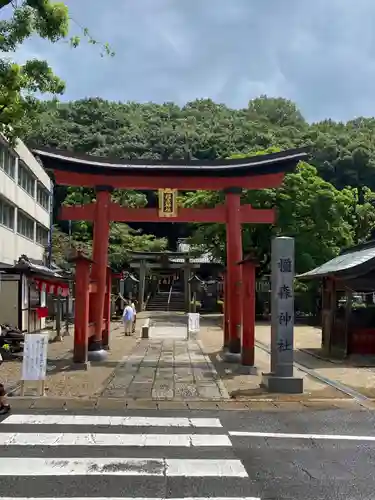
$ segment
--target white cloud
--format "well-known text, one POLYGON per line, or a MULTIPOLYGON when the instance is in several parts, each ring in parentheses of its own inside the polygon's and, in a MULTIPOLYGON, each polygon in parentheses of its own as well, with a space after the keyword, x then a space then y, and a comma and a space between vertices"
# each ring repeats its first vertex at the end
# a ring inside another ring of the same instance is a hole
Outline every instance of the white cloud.
POLYGON ((95 38, 111 44, 117 53, 115 59, 100 58, 98 47, 83 44, 79 49, 72 50, 62 44, 52 45, 31 40, 23 46, 20 55, 36 54, 49 60, 58 74, 67 81, 66 100, 99 95, 107 99, 146 101, 175 101, 181 104, 194 98, 209 97, 236 107, 246 106, 249 100, 260 94, 282 96, 295 100, 307 119, 314 120, 330 116, 336 119, 349 119, 356 115, 375 115, 375 93, 373 84, 375 75, 375 42, 374 37, 375 1, 370 0, 299 0, 112 0, 105 2, 98 0, 67 0, 72 16, 80 25, 87 26, 95 38))

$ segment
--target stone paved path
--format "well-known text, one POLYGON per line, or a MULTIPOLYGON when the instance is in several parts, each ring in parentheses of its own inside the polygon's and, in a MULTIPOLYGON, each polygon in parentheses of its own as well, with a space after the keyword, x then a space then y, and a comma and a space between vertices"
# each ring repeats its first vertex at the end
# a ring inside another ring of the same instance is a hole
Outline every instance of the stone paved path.
POLYGON ((149 337, 152 339, 176 339, 187 340, 187 330, 186 326, 174 325, 176 326, 168 326, 156 325, 151 327, 149 337))
POLYGON ((170 338, 156 338, 147 340, 141 340, 134 350, 118 367, 115 371, 114 376, 103 393, 102 397, 163 400, 219 400, 228 399, 229 395, 208 356, 203 353, 200 343, 195 340, 182 340, 170 338))

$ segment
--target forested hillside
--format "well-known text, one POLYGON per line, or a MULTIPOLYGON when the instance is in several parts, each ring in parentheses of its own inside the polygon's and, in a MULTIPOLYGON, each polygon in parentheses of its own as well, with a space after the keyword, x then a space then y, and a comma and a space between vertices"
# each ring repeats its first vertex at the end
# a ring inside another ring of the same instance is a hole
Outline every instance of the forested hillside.
MULTIPOLYGON (((336 254, 341 248, 369 238, 375 225, 374 193, 375 187, 375 119, 358 118, 345 124, 329 120, 309 125, 294 104, 288 100, 261 97, 250 102, 246 109, 235 110, 208 100, 198 100, 180 107, 172 103, 158 104, 119 103, 105 101, 98 98, 65 103, 45 102, 38 126, 29 131, 25 140, 31 145, 43 145, 95 154, 133 158, 158 159, 185 158, 211 159, 240 155, 254 154, 272 148, 284 149, 297 146, 311 146, 310 164, 302 164, 296 173, 288 175, 281 189, 244 193, 244 197, 255 206, 277 206, 279 214, 277 228, 249 227, 244 230, 245 251, 255 246, 261 258, 269 253, 270 235, 275 232, 295 236, 297 248, 297 268, 299 272, 305 271, 336 254)), ((159 249, 167 247, 167 240, 134 233, 124 224, 113 224, 111 236, 111 261, 120 267, 129 249, 159 249)), ((222 228, 205 225, 195 228, 193 240, 208 247, 218 254, 224 254, 222 228)), ((221 193, 198 193, 187 194, 183 203, 192 206, 210 205, 220 198, 221 193)), ((139 206, 146 204, 146 195, 132 192, 118 192, 114 195, 125 205, 139 206)), ((81 223, 73 225, 73 240, 90 243, 90 227, 81 223)), ((75 203, 93 195, 87 190, 70 189, 66 201, 75 203)), ((55 204, 60 205, 67 195, 66 190, 58 189, 55 204)), ((60 252, 66 238, 59 232, 55 232, 60 252)), ((65 232, 68 226, 61 225, 65 232)))

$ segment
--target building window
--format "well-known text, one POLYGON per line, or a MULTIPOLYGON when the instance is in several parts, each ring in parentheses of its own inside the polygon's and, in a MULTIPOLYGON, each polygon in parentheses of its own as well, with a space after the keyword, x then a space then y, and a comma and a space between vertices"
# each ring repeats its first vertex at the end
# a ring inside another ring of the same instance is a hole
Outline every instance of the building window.
POLYGON ((18 177, 18 185, 21 187, 28 193, 33 197, 35 196, 35 180, 34 176, 30 173, 29 169, 23 163, 19 162, 18 177))
POLYGON ((36 243, 46 246, 48 244, 48 240, 49 230, 43 226, 39 224, 37 224, 36 227, 36 243))
POLYGON ((18 209, 17 226, 17 233, 31 240, 34 240, 34 227, 35 223, 34 220, 29 217, 18 209))
POLYGON ((0 224, 4 225, 10 229, 14 230, 15 214, 15 210, 14 206, 13 206, 6 201, 4 199, 0 198, 0 224))
POLYGON ((0 168, 8 175, 12 178, 15 179, 15 174, 16 158, 9 150, 5 145, 1 144, 0 145, 0 168))
POLYGON ((39 182, 37 184, 37 201, 44 209, 48 211, 49 209, 49 204, 50 194, 48 190, 39 182))

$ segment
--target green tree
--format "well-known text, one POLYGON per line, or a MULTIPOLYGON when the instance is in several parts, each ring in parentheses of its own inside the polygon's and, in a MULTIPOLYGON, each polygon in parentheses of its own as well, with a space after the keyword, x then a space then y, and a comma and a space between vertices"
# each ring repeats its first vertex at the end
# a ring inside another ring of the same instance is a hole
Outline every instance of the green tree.
MULTIPOLYGON (((341 247, 371 238, 374 230, 373 213, 375 185, 375 118, 358 118, 345 123, 339 123, 329 119, 313 124, 307 123, 294 103, 285 99, 262 96, 253 100, 243 109, 233 109, 208 99, 197 99, 181 107, 173 103, 155 104, 124 103, 107 101, 99 98, 90 98, 67 103, 51 102, 42 103, 38 122, 24 137, 30 144, 50 146, 103 156, 114 156, 131 159, 135 158, 149 160, 191 159, 212 160, 237 155, 251 154, 277 147, 283 149, 307 145, 311 148, 309 165, 296 173, 296 178, 287 176, 284 186, 278 191, 250 192, 244 193, 244 199, 260 206, 280 206, 279 224, 276 228, 258 227, 246 228, 244 235, 245 249, 255 245, 262 250, 266 267, 269 254, 270 236, 277 230, 290 234, 298 230, 298 269, 302 271, 337 253, 341 247), (325 241, 304 253, 303 248, 308 248, 309 236, 315 233, 325 241), (293 216, 299 227, 293 228, 293 216), (292 182, 296 183, 298 189, 293 188, 292 182)), ((203 240, 207 236, 206 246, 212 247, 213 252, 223 255, 225 250, 222 228, 202 226, 196 230, 196 239, 201 231, 203 240)), ((188 196, 185 203, 212 203, 223 198, 221 193, 203 193, 188 196)), ((133 194, 122 190, 120 197, 131 198, 136 206, 143 206, 146 198, 145 192, 136 199, 133 194)), ((66 188, 57 188, 56 205, 63 203, 67 192, 66 188)), ((81 237, 78 231, 88 232, 83 228, 75 227, 77 237, 81 237)), ((181 230, 187 235, 193 229, 187 226, 181 230)), ((72 189, 69 193, 80 191, 72 189)))
MULTIPOLYGON (((338 190, 331 184, 319 177, 314 166, 301 162, 295 173, 287 174, 280 189, 268 189, 260 191, 243 191, 243 203, 249 203, 255 208, 276 208, 278 216, 275 226, 245 225, 243 231, 244 253, 255 250, 260 260, 267 269, 270 256, 270 243, 273 236, 278 235, 291 236, 295 238, 296 246, 296 264, 297 272, 302 273, 319 265, 337 255, 342 248, 353 244, 355 234, 353 217, 359 217, 362 222, 361 236, 365 238, 374 226, 375 211, 371 203, 357 204, 356 191, 351 189, 338 190)), ((225 258, 225 226, 218 224, 198 224, 192 238, 192 243, 205 247, 218 257, 225 258)), ((185 206, 201 207, 214 205, 223 201, 223 193, 201 191, 187 194, 184 202, 185 206)), ((370 199, 373 195, 368 191, 366 195, 370 199)))
MULTIPOLYGON (((32 36, 38 36, 51 42, 65 41, 70 43, 72 47, 77 47, 81 38, 77 36, 69 38, 69 14, 67 6, 61 2, 53 2, 49 0, 0 0, 0 11, 6 18, 0 21, 0 49, 3 54, 0 60, 0 114, 1 132, 11 139, 22 135, 32 126, 43 106, 35 97, 36 93, 49 93, 57 95, 62 94, 65 88, 64 82, 54 74, 47 62, 35 59, 26 61, 23 65, 15 63, 11 56, 24 41, 32 36)), ((92 45, 98 43, 90 35, 87 29, 83 29, 83 34, 92 45)), ((104 43, 103 48, 106 53, 113 54, 108 45, 104 43)))
POLYGON ((121 271, 129 260, 131 251, 160 252, 166 249, 167 245, 167 240, 163 238, 157 238, 153 235, 147 234, 143 234, 141 230, 134 230, 125 224, 115 223, 111 224, 109 243, 109 260, 112 268, 117 271, 121 271))
MULTIPOLYGON (((112 223, 110 228, 109 247, 109 263, 112 269, 117 272, 122 271, 129 261, 130 257, 130 252, 134 251, 155 252, 160 252, 166 249, 167 245, 167 240, 162 238, 157 238, 153 235, 147 234, 143 234, 141 230, 134 230, 130 228, 126 224, 112 223)), ((53 228, 52 235, 52 258, 55 263, 63 268, 69 268, 69 258, 74 255, 78 249, 88 256, 92 256, 92 228, 91 224, 86 225, 82 222, 78 222, 77 225, 81 225, 80 230, 76 227, 70 236, 62 230, 56 224, 53 228)))
POLYGON ((52 230, 52 259, 55 264, 65 269, 69 269, 70 266, 68 261, 70 257, 74 256, 75 252, 78 250, 82 251, 84 254, 90 256, 92 251, 91 244, 89 241, 80 241, 75 238, 69 237, 69 235, 62 231, 60 229, 56 224, 52 230))
MULTIPOLYGON (((167 245, 167 240, 162 238, 157 238, 153 235, 145 234, 140 230, 135 230, 123 223, 111 223, 110 229, 109 246, 109 261, 112 268, 117 271, 121 271, 124 267, 129 259, 129 253, 132 251, 161 251, 166 249, 167 245)), ((74 221, 71 226, 71 238, 63 237, 63 233, 59 230, 57 231, 54 243, 61 249, 55 251, 68 256, 71 248, 77 248, 80 244, 86 252, 91 253, 91 249, 93 234, 93 226, 91 222, 83 221, 74 221), (69 241, 69 245, 67 248, 67 241, 69 241)), ((116 202, 123 206, 131 208, 141 207, 146 205, 147 201, 145 194, 135 191, 115 190, 112 195, 112 201, 116 202)), ((67 195, 64 202, 65 205, 80 205, 95 202, 95 196, 94 190, 85 188, 73 188, 69 187, 67 191, 67 195)))

